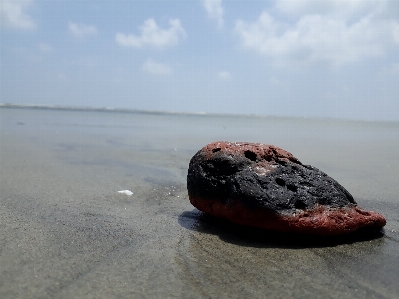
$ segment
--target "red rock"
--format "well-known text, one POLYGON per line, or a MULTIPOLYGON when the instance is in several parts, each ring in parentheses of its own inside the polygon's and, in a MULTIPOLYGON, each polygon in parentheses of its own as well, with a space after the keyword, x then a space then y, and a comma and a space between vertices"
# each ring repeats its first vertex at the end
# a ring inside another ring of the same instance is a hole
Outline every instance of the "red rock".
POLYGON ((187 178, 189 198, 191 203, 201 211, 229 220, 235 223, 272 230, 323 235, 338 235, 352 232, 364 227, 382 228, 387 221, 380 214, 359 208, 350 193, 333 179, 313 166, 304 165, 290 153, 276 146, 254 143, 244 143, 214 142, 204 147, 191 159, 187 178))

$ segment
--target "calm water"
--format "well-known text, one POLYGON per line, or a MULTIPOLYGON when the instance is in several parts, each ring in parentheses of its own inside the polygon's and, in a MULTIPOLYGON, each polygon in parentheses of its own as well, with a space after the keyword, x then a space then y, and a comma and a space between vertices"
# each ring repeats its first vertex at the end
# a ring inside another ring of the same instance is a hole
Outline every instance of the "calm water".
POLYGON ((0 298, 277 298, 399 298, 399 293, 399 183, 399 123, 368 122, 269 117, 151 114, 119 112, 0 108, 0 119, 0 298), (318 167, 346 187, 362 207, 379 211, 388 219, 384 234, 376 236, 360 236, 331 240, 305 239, 292 236, 281 236, 257 230, 246 229, 202 214, 193 208, 188 201, 185 182, 189 160, 203 145, 217 140, 259 142, 274 144, 291 152, 303 163, 318 167), (125 188, 134 192, 131 197, 117 193, 125 188))
POLYGON ((235 116, 152 114, 116 112, 26 109, 4 109, 0 109, 2 135, 18 134, 39 140, 52 146, 63 143, 65 147, 68 139, 77 139, 88 146, 92 143, 105 141, 108 147, 160 153, 172 151, 187 160, 198 150, 208 143, 216 140, 235 141, 244 141, 274 144, 291 152, 304 163, 318 167, 337 179, 348 181, 347 187, 361 197, 373 199, 384 193, 384 200, 398 202, 398 193, 397 182, 399 178, 399 122, 371 122, 294 118, 235 116))

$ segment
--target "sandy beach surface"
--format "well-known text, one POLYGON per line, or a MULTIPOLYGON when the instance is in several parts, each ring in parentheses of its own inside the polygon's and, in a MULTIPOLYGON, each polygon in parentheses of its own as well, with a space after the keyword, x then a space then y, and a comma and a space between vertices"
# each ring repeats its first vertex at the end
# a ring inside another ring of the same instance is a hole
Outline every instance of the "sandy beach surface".
POLYGON ((399 124, 366 122, 304 119, 127 113, 115 112, 0 108, 0 298, 390 298, 399 298, 399 124), (388 223, 382 232, 364 233, 329 239, 279 234, 237 226, 201 213, 189 204, 186 187, 186 177, 189 160, 203 145, 217 140, 260 142, 274 144, 291 152, 304 163, 318 167, 346 187, 361 207, 377 211, 386 217, 388 223), (121 194, 120 190, 131 190, 133 195, 121 194))

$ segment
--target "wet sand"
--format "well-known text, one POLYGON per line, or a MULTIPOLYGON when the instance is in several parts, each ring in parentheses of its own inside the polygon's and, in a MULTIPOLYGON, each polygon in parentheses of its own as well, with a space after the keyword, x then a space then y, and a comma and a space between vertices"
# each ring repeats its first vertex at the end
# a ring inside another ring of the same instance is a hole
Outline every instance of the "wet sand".
POLYGON ((397 123, 371 123, 269 118, 158 115, 18 109, 0 109, 0 227, 0 298, 301 298, 399 298, 399 127, 397 123), (186 189, 186 176, 189 159, 204 145, 216 140, 245 141, 271 143, 290 151, 303 162, 320 168, 347 188, 361 207, 377 211, 386 217, 388 223, 382 232, 364 232, 340 238, 308 237, 274 233, 237 226, 204 214, 193 208, 189 202, 186 189), (117 192, 126 189, 133 191, 132 197, 117 192))

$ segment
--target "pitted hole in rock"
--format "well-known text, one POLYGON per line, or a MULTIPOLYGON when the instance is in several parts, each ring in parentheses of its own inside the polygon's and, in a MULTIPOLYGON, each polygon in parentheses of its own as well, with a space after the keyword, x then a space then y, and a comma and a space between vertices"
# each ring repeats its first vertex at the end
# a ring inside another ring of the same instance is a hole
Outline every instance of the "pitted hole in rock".
POLYGON ((341 215, 336 215, 333 219, 335 222, 339 224, 344 222, 345 221, 344 217, 340 216, 341 215))
POLYGON ((257 156, 256 153, 253 152, 249 150, 246 150, 244 153, 245 157, 250 160, 252 161, 256 161, 257 156))
POLYGON ((301 200, 297 200, 294 205, 296 209, 304 210, 306 208, 306 204, 301 200))
POLYGON ((276 178, 276 183, 280 186, 285 186, 285 181, 284 180, 280 178, 276 178))
POLYGON ((215 148, 211 150, 213 151, 211 152, 215 153, 220 151, 222 149, 220 148, 215 148))
POLYGON ((286 161, 277 159, 276 162, 281 165, 284 166, 286 166, 288 163, 286 161))
POLYGON ((294 185, 287 185, 287 189, 293 192, 296 192, 298 189, 298 187, 294 185))
MULTIPOLYGON (((306 218, 310 216, 310 214, 306 211, 305 212, 300 214, 299 217, 300 218, 306 218)), ((304 208, 301 210, 305 210, 304 208)))

